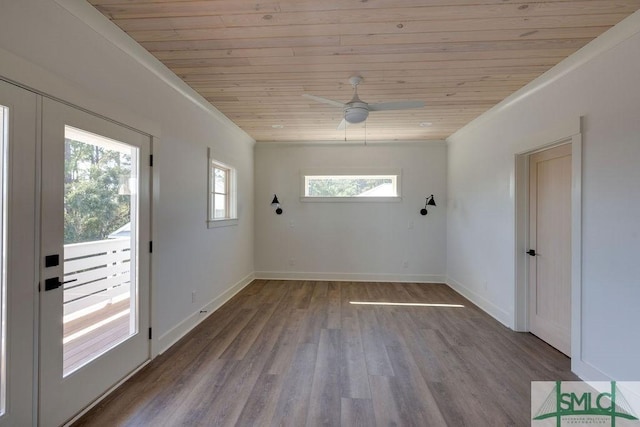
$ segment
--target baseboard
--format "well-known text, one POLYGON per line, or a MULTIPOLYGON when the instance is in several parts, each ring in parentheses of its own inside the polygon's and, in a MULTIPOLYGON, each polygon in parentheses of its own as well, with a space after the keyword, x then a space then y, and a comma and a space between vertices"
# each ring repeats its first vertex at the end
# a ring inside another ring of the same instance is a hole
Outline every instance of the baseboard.
POLYGON ((511 315, 480 295, 450 277, 447 277, 445 283, 457 292, 472 302, 488 314, 501 323, 506 326, 513 329, 513 319, 511 315))
POLYGON ((158 343, 156 348, 158 348, 158 355, 163 353, 184 336, 204 320, 245 287, 253 281, 255 277, 253 273, 248 275, 232 286, 226 291, 196 311, 173 328, 158 338, 158 343))
MULTIPOLYGON (((572 357, 571 362, 571 368, 572 372, 578 376, 581 380, 586 381, 613 381, 614 379, 589 363, 572 357)), ((626 379, 619 379, 620 381, 624 381, 626 379)))
POLYGON ((255 279, 284 280, 298 280, 329 281, 375 282, 392 282, 415 283, 444 283, 445 277, 440 275, 412 274, 414 275, 392 274, 349 273, 302 272, 255 271, 255 279))

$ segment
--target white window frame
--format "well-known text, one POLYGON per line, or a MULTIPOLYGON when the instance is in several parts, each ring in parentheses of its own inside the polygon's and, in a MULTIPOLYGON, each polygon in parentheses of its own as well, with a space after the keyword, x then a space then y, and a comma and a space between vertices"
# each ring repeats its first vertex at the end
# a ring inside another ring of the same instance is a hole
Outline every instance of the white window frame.
POLYGON ((238 224, 237 209, 237 174, 236 169, 229 165, 217 160, 212 157, 213 150, 209 147, 208 152, 207 195, 207 228, 213 228, 229 226, 234 226, 238 224), (227 216, 223 218, 214 218, 215 214, 215 210, 214 206, 216 193, 214 183, 215 169, 226 171, 226 188, 227 202, 226 212, 227 216))
POLYGON ((400 202, 402 199, 402 169, 372 168, 343 168, 339 169, 331 168, 318 168, 316 169, 306 169, 300 171, 300 200, 303 202, 355 202, 360 203, 365 202, 400 202), (307 195, 308 178, 317 176, 342 177, 375 177, 386 178, 391 177, 396 187, 396 196, 368 197, 357 196, 353 197, 325 197, 311 196, 307 195))

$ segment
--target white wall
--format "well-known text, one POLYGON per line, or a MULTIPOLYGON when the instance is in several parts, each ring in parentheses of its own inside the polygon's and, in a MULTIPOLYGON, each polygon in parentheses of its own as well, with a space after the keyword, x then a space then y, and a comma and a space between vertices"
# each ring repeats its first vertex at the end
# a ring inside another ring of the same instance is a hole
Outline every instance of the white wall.
MULTIPOLYGON (((157 348, 164 348, 201 318, 197 311, 219 297, 226 297, 225 292, 243 286, 253 275, 253 140, 221 115, 193 103, 96 31, 52 0, 32 0, 8 1, 2 0, 0 18, 0 75, 11 79, 159 137, 154 147, 156 193, 154 203, 153 293, 155 313, 155 337, 161 338, 157 348), (234 227, 206 229, 207 179, 207 147, 212 147, 218 159, 237 168, 239 225, 234 227), (197 301, 192 303, 192 291, 196 291, 197 301)), ((94 28, 107 28, 112 36, 126 41, 128 37, 87 4, 75 2, 79 11, 87 10, 94 28)))
POLYGON ((255 250, 256 276, 261 277, 322 279, 441 282, 444 278, 445 266, 445 243, 446 145, 440 141, 407 144, 331 145, 255 145, 255 215, 256 231, 255 250), (402 168, 402 198, 401 202, 379 203, 373 202, 343 203, 300 202, 300 170, 322 167, 337 168, 402 168), (429 194, 434 194, 438 207, 430 207, 428 216, 421 216, 419 212, 429 194), (270 205, 274 193, 278 195, 284 213, 278 217, 270 205), (404 260, 408 261, 408 268, 403 268, 404 260))
MULTIPOLYGON (((455 134, 448 141, 448 192, 447 274, 450 283, 464 292, 506 324, 513 325, 514 303, 514 155, 553 141, 541 140, 525 144, 535 134, 553 128, 562 117, 576 120, 583 115, 582 238, 582 348, 577 350, 580 360, 573 360, 573 369, 584 378, 611 378, 619 380, 640 380, 640 333, 637 328, 640 323, 640 263, 637 256, 640 243, 640 104, 640 15, 637 13, 610 34, 635 34, 583 64, 536 90, 525 92, 455 134)), ((602 44, 605 36, 576 57, 602 44)))

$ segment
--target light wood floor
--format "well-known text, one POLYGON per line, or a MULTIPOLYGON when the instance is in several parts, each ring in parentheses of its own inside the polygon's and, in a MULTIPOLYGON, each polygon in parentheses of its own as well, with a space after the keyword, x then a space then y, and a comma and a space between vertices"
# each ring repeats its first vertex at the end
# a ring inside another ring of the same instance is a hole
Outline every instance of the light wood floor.
POLYGON ((427 284, 273 281, 256 280, 164 354, 156 359, 77 422, 74 426, 281 426, 389 426, 526 426, 530 425, 530 380, 577 380, 570 370, 569 359, 530 334, 511 332, 444 284, 427 284), (460 304, 465 307, 353 305, 351 301, 460 304))

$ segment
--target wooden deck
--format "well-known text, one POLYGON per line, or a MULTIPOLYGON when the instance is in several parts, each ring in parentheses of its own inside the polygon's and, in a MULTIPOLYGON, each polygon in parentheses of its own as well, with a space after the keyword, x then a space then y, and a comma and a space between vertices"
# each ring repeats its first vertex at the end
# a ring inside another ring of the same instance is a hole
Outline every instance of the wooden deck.
POLYGON ((79 368, 129 336, 129 307, 130 301, 128 298, 116 303, 108 304, 103 308, 85 316, 75 319, 64 324, 63 369, 64 376, 79 368))

